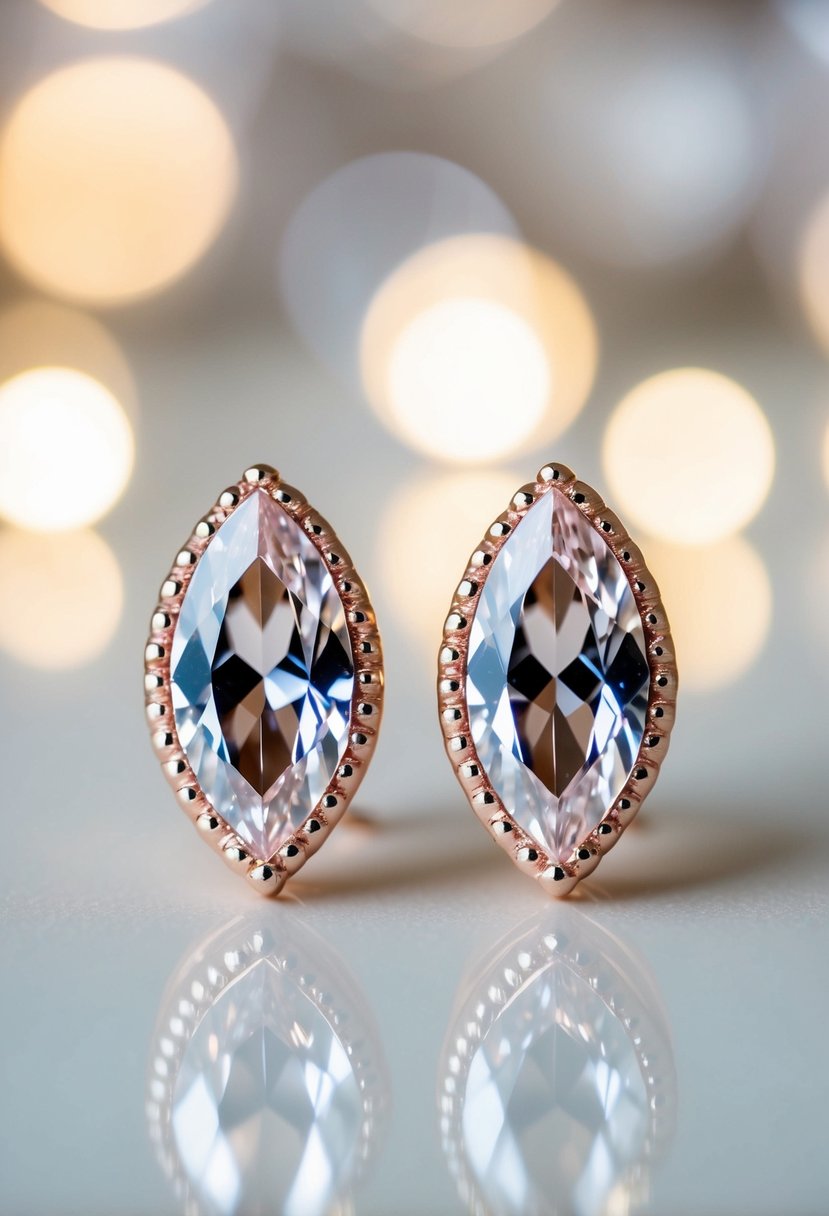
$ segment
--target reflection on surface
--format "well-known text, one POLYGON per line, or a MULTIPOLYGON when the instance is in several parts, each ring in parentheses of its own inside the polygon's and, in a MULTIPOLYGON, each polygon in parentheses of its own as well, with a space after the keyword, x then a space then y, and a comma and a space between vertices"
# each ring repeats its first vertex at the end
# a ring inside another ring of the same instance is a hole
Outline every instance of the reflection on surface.
POLYGON ((266 927, 258 920, 236 920, 200 945, 170 984, 160 1014, 151 1058, 147 1112, 152 1139, 187 1213, 238 1213, 279 1212, 289 1216, 316 1216, 348 1200, 373 1150, 378 1115, 386 1103, 386 1086, 376 1038, 350 978, 325 945, 286 908, 266 927))
POLYGON ((117 558, 105 540, 91 529, 49 536, 8 528, 0 530, 0 648, 17 660, 37 669, 60 670, 76 668, 95 659, 107 649, 119 624, 123 607, 123 580, 117 558))
POLYGON ((632 1212, 646 1195, 650 1166, 671 1137, 675 1112, 675 1075, 668 1030, 655 990, 642 965, 616 938, 576 909, 557 907, 519 928, 484 967, 470 989, 450 1033, 442 1066, 439 1097, 444 1151, 470 1212, 532 1216, 572 1213, 582 1216, 632 1212))
POLYGON ((81 61, 50 74, 22 97, 9 119, 0 148, 0 238, 11 261, 23 276, 49 292, 101 304, 118 303, 155 292, 175 280, 200 259, 224 225, 237 185, 235 146, 222 116, 203 91, 180 72, 152 60, 118 56, 81 61))
POLYGON ((590 307, 573 277, 550 258, 510 237, 479 232, 458 236, 426 246, 393 271, 375 294, 363 321, 360 356, 364 391, 383 422, 409 445, 437 459, 469 463, 500 459, 522 448, 554 439, 570 424, 584 404, 597 368, 597 333, 590 307))
POLYGON ((639 526, 659 538, 688 545, 708 544, 738 531, 757 515, 769 493, 775 466, 775 446, 772 431, 760 406, 744 388, 731 379, 707 368, 676 368, 653 376, 634 387, 617 406, 606 429, 603 447, 603 467, 614 498, 639 526))

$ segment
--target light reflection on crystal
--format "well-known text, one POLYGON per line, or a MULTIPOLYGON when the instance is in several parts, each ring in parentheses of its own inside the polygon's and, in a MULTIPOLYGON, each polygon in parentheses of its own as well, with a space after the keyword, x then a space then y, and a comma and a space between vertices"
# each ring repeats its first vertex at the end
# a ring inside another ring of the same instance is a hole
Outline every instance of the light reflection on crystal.
POLYGON ((672 1135, 675 1106, 675 1077, 668 1030, 659 1013, 659 999, 637 960, 599 926, 568 909, 557 908, 519 929, 467 995, 448 1040, 441 1095, 442 1131, 447 1160, 471 1212, 491 1216, 598 1216, 604 1212, 634 1210, 646 1192, 650 1166, 672 1135))
POLYGON ((231 1216, 277 1212, 290 1216, 321 1216, 349 1198, 373 1150, 376 1117, 386 1102, 384 1077, 373 1033, 349 979, 315 936, 289 916, 278 941, 271 932, 236 921, 199 948, 174 980, 160 1013, 151 1066, 147 1111, 153 1140, 188 1214, 231 1216))
POLYGON ((291 517, 264 491, 256 490, 219 529, 198 564, 183 601, 171 649, 171 681, 176 727, 183 748, 208 801, 261 858, 269 859, 319 800, 332 778, 346 745, 354 672, 344 606, 320 553, 291 517))
POLYGON ((496 791, 521 828, 558 859, 566 860, 575 845, 596 827, 618 797, 633 767, 644 732, 649 676, 642 622, 624 571, 604 540, 562 493, 550 491, 537 501, 504 544, 487 578, 471 627, 466 689, 471 728, 478 754, 496 791))

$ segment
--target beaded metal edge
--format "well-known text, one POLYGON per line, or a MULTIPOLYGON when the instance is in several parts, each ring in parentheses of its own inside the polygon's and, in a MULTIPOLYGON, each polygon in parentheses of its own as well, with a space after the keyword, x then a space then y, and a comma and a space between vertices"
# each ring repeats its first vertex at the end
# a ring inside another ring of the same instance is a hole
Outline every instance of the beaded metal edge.
POLYGON ((145 708, 152 740, 163 770, 180 803, 202 835, 232 868, 263 894, 277 895, 287 880, 316 852, 342 817, 362 780, 376 744, 382 715, 383 695, 383 665, 381 644, 369 596, 348 554, 331 527, 307 502, 302 493, 282 482, 277 471, 262 463, 247 470, 238 484, 224 491, 175 558, 169 574, 162 585, 145 650, 145 708), (348 729, 348 743, 335 774, 315 807, 309 807, 307 817, 270 858, 256 857, 249 846, 211 805, 192 769, 176 732, 170 678, 170 652, 181 605, 196 567, 218 529, 251 494, 265 490, 303 530, 320 553, 344 605, 355 674, 348 729))
POLYGON ((674 1135, 677 1105, 677 1082, 667 1018, 662 1014, 661 1001, 641 961, 606 930, 580 914, 572 932, 554 923, 546 928, 534 918, 489 953, 456 1011, 442 1054, 438 1077, 438 1104, 442 1145, 447 1163, 463 1199, 474 1216, 485 1216, 491 1209, 480 1194, 463 1151, 463 1110, 467 1076, 473 1057, 493 1025, 516 996, 534 982, 555 962, 565 965, 574 976, 582 981, 620 1023, 634 1051, 647 1096, 649 1123, 638 1166, 627 1181, 631 1187, 646 1179, 647 1165, 662 1158, 674 1135))
POLYGON ((535 878, 557 896, 569 895, 578 882, 593 871, 635 816, 654 783, 667 750, 675 716, 677 671, 669 626, 657 586, 639 550, 615 514, 609 510, 597 492, 577 479, 567 466, 550 463, 541 468, 534 483, 527 484, 514 495, 508 508, 492 523, 480 545, 471 556, 446 618, 438 663, 438 701, 445 746, 457 778, 480 820, 521 871, 535 878), (550 857, 540 844, 522 830, 493 787, 472 739, 465 688, 471 627, 483 587, 503 544, 539 497, 549 493, 566 495, 616 556, 631 588, 643 626, 650 676, 645 732, 628 781, 606 815, 563 862, 550 857))
POLYGON ((303 925, 302 934, 312 938, 311 958, 305 942, 299 942, 293 926, 290 952, 277 952, 273 931, 240 918, 212 933, 183 960, 168 984, 159 1009, 149 1057, 145 1109, 149 1135, 163 1171, 171 1181, 178 1200, 185 1203, 185 1211, 195 1216, 201 1209, 176 1151, 172 1127, 172 1108, 175 1085, 186 1048, 207 1013, 226 990, 260 961, 267 958, 295 985, 327 1021, 345 1049, 356 1078, 363 1107, 354 1171, 348 1185, 358 1185, 375 1153, 382 1114, 389 1107, 388 1076, 379 1046, 373 1054, 366 1050, 379 1041, 355 982, 332 952, 326 953, 321 965, 314 955, 329 948, 303 925))

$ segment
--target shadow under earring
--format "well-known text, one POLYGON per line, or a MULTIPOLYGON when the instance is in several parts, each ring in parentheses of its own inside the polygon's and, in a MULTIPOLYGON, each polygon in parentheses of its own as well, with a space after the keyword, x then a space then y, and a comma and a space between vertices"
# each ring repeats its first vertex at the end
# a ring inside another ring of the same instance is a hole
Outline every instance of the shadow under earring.
POLYGON ((476 814, 518 866, 557 895, 567 895, 617 841, 655 782, 674 721, 677 673, 669 627, 656 584, 628 533, 598 495, 561 464, 543 466, 535 481, 518 491, 473 553, 451 603, 439 656, 438 697, 447 754, 476 814))
POLYGON ((161 590, 145 652, 146 709, 154 746, 177 797, 201 833, 233 868, 264 894, 275 894, 321 845, 343 815, 362 778, 375 747, 382 713, 383 677, 381 644, 371 603, 347 553, 326 521, 270 465, 250 467, 238 484, 224 491, 178 554, 161 590))

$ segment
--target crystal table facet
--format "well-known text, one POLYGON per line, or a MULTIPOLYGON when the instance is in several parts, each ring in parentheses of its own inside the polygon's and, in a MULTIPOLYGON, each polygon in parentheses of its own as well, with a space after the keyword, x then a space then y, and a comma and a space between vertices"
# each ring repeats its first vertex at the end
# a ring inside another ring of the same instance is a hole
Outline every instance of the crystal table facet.
POLYGON ((255 490, 220 527, 198 563, 185 596, 172 644, 171 679, 176 728, 182 747, 208 801, 260 858, 269 859, 315 806, 331 780, 346 746, 354 672, 344 606, 320 553, 298 525, 265 491, 255 490))
POLYGON ((565 861, 576 844, 593 830, 612 806, 630 776, 643 737, 650 677, 642 622, 627 577, 607 543, 565 495, 552 490, 538 499, 501 548, 487 577, 471 627, 466 692, 472 735, 481 761, 502 802, 525 832, 558 860, 565 861))

